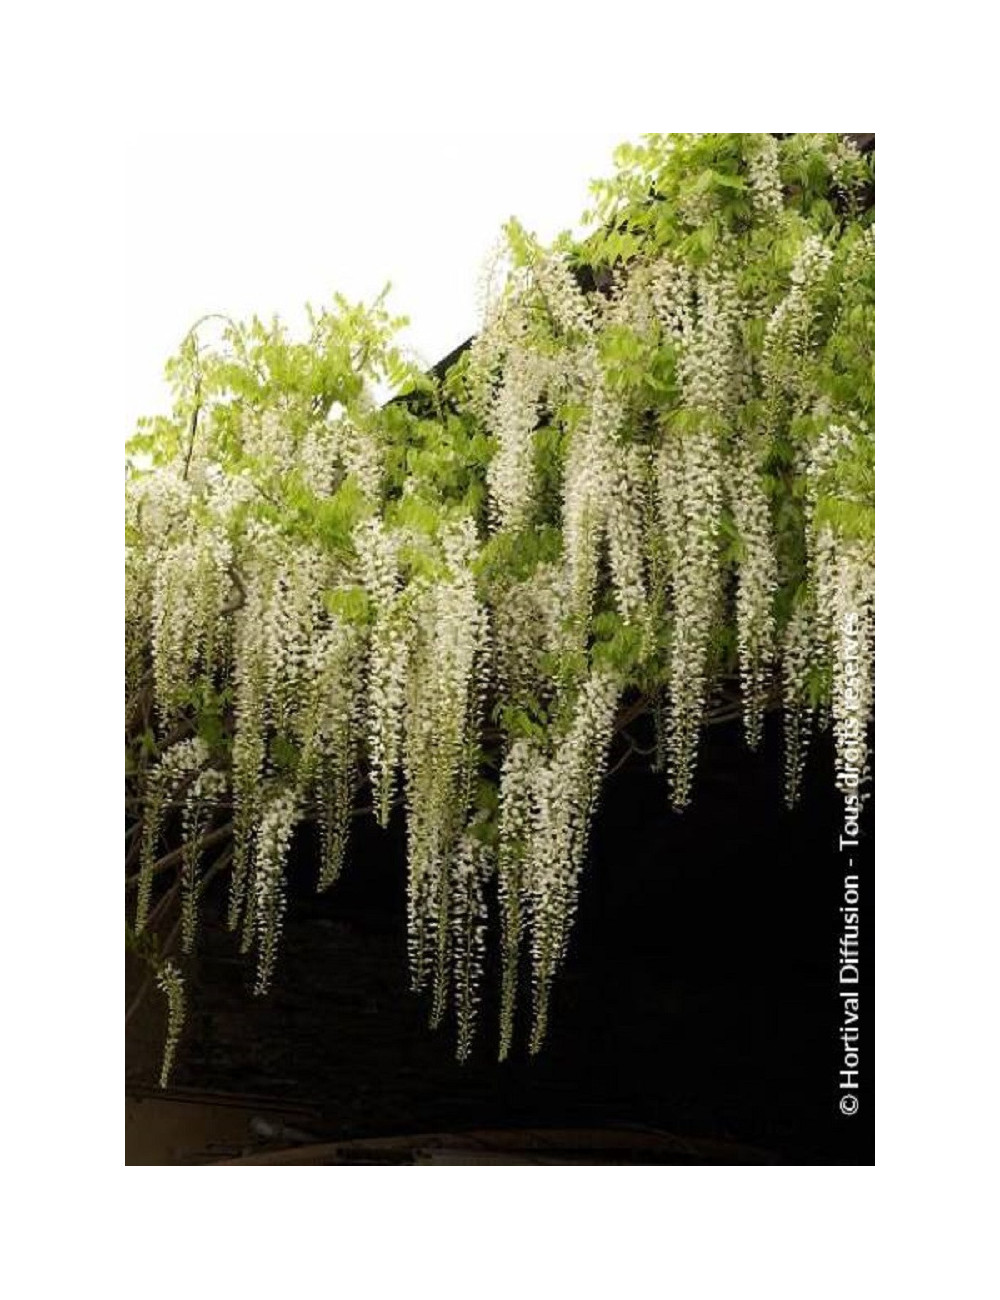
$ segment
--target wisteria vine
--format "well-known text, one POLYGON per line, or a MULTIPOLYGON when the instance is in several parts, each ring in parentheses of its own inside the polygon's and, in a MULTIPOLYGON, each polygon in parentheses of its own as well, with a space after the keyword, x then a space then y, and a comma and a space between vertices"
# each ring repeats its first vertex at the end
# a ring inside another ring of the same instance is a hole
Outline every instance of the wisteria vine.
POLYGON ((788 803, 797 800, 811 730, 830 725, 839 757, 859 740, 840 706, 847 671, 864 719, 871 717, 874 683, 874 160, 837 135, 652 136, 618 151, 615 176, 595 185, 587 235, 543 246, 512 222, 485 290, 481 333, 444 375, 422 373, 399 349, 385 304, 310 312, 308 338, 296 341, 280 323, 200 322, 168 369, 177 395, 172 415, 144 422, 130 445, 126 493, 127 934, 169 1000, 165 1079, 177 1050, 185 1004, 183 962, 196 946, 199 901, 211 873, 229 871, 229 924, 256 959, 256 990, 267 991, 279 957, 289 848, 301 823, 319 827, 318 887, 333 886, 345 862, 352 818, 366 807, 382 823, 405 816, 408 848, 408 947, 413 987, 429 990, 433 1024, 454 1010, 460 1058, 472 1050, 490 907, 498 906, 502 949, 500 1056, 512 1050, 521 980, 531 974, 531 1051, 544 1042, 554 981, 567 954, 592 818, 615 737, 644 712, 655 719, 667 797, 681 810, 695 797, 700 735, 722 690, 738 687, 749 746, 758 746, 769 710, 784 705, 788 803), (155 922, 176 874, 181 917, 179 953, 162 948, 155 922), (853 628, 848 666, 842 628, 853 628))

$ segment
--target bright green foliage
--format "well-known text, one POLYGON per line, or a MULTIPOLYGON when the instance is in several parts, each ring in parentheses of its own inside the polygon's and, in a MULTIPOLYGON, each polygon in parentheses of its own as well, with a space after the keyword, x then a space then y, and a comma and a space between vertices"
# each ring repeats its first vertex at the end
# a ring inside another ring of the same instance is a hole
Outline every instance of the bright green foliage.
MULTIPOLYGON (((768 709, 785 702, 789 799, 795 799, 812 722, 832 720, 841 766, 865 771, 865 746, 839 702, 848 680, 865 722, 872 705, 874 601, 874 236, 870 164, 838 136, 652 136, 618 151, 616 175, 595 185, 590 234, 545 248, 514 222, 508 228, 475 343, 440 381, 416 372, 392 343, 399 326, 381 302, 309 314, 309 337, 294 340, 279 322, 225 323, 217 347, 204 343, 210 321, 195 327, 168 368, 176 396, 172 416, 144 422, 130 446, 126 501, 128 796, 139 852, 137 932, 144 930, 171 829, 181 828, 185 948, 195 940, 200 850, 225 823, 232 857, 230 922, 258 957, 258 989, 267 988, 278 954, 287 849, 299 822, 321 827, 323 888, 340 874, 353 812, 367 804, 383 823, 404 803, 409 845, 409 946, 414 986, 430 986, 434 1023, 453 1005, 462 1057, 472 1045, 487 912, 495 878, 503 932, 501 1055, 511 1048, 522 954, 533 975, 532 1049, 544 1039, 552 983, 567 952, 592 815, 613 737, 644 711, 655 717, 672 800, 681 809, 694 797, 699 734, 731 681, 740 684, 748 743, 757 745, 768 709)), ((171 967, 172 1042, 183 1001, 171 967)))

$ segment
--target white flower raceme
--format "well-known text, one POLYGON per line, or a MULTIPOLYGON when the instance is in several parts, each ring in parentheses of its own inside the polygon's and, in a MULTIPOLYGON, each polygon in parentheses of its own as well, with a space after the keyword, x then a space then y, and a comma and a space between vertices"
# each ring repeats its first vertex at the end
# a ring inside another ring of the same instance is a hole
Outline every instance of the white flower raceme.
POLYGON ((409 653, 409 616, 403 599, 399 557, 400 537, 384 528, 378 519, 370 519, 359 525, 354 537, 362 579, 374 610, 368 673, 368 748, 374 806, 381 825, 387 825, 395 788, 396 773, 399 766, 409 653))
POLYGON ((160 834, 165 806, 185 784, 194 779, 209 760, 208 748, 200 737, 178 742, 166 750, 149 777, 149 788, 142 833, 142 842, 135 921, 135 932, 142 932, 148 919, 155 869, 155 853, 160 834))
POLYGON ((526 859, 525 890, 528 915, 534 1001, 531 1047, 537 1052, 546 1034, 551 984, 565 957, 571 925, 574 918, 589 827, 603 775, 621 688, 611 674, 594 670, 581 685, 567 730, 558 743, 551 761, 534 769, 532 821, 526 859))
POLYGON ((647 511, 647 499, 651 486, 650 461, 643 448, 633 446, 617 446, 612 457, 606 525, 612 581, 615 599, 622 617, 628 622, 639 617, 645 608, 646 598, 644 540, 644 517, 647 511))
POLYGON ((310 654, 314 639, 323 625, 323 594, 329 569, 319 548, 300 546, 288 547, 271 575, 271 586, 267 594, 260 633, 264 645, 265 689, 269 718, 280 728, 290 728, 300 702, 306 694, 311 673, 310 654))
POLYGON ((535 270, 536 281, 554 325, 564 335, 590 335, 593 331, 593 310, 590 303, 582 291, 565 256, 554 254, 542 260, 535 270))
POLYGON ((501 1003, 501 1060, 509 1053, 515 1013, 519 957, 523 933, 528 931, 534 996, 533 1050, 537 1050, 545 1036, 552 983, 565 954, 576 905, 589 825, 599 790, 621 690, 611 674, 595 670, 581 685, 565 731, 549 759, 527 740, 515 740, 504 761, 500 786, 500 845, 498 867, 503 953, 503 981, 501 1003))
POLYGON ((650 302, 667 336, 679 343, 691 334, 694 306, 694 276, 689 268, 665 254, 654 262, 643 277, 650 302))
POLYGON ((665 261, 662 266, 655 268, 643 263, 631 268, 630 273, 620 272, 613 278, 609 296, 603 307, 603 325, 624 326, 643 339, 651 339, 659 327, 660 317, 654 295, 654 282, 658 300, 672 301, 672 290, 664 283, 670 276, 669 263, 665 261))
POLYGON ((500 1060, 506 1059, 511 1046, 516 1003, 519 959, 529 900, 528 887, 535 792, 543 775, 544 759, 537 749, 522 738, 512 744, 503 762, 499 795, 500 810, 498 867, 503 967, 501 1001, 500 1060))
POLYGON ((261 812, 261 783, 265 772, 269 731, 273 726, 288 723, 295 707, 296 691, 304 676, 306 648, 319 594, 315 562, 305 561, 303 578, 295 579, 297 549, 271 525, 256 520, 247 530, 241 557, 243 599, 234 617, 233 650, 234 733, 232 749, 234 821, 234 856, 231 883, 229 924, 236 929, 247 902, 243 946, 248 946, 252 937, 253 896, 246 891, 254 831, 261 812))
POLYGON ((220 612, 228 596, 231 584, 228 574, 231 563, 231 547, 222 529, 191 526, 163 548, 156 568, 152 596, 152 649, 157 706, 162 722, 169 726, 185 703, 185 693, 200 666, 214 664, 214 640, 219 631, 220 612))
POLYGON ((809 672, 814 646, 814 612, 809 601, 803 599, 794 609, 785 630, 782 660, 785 726, 785 793, 788 806, 793 808, 799 797, 810 732, 815 709, 810 693, 809 672))
POLYGON ((683 809, 690 801, 698 744, 708 691, 708 650, 720 598, 718 535, 722 506, 724 468, 719 436, 708 419, 682 432, 666 429, 657 462, 657 497, 670 577, 674 622, 670 653, 670 693, 667 740, 673 804, 683 809))
POLYGON ((508 351, 528 345, 528 317, 521 296, 530 283, 530 278, 523 269, 513 267, 508 244, 504 241, 491 252, 484 266, 478 293, 481 327, 471 344, 469 351, 470 402, 472 411, 486 424, 489 420, 491 407, 495 401, 500 369, 508 351))
POLYGON ((874 541, 861 537, 845 539, 819 517, 824 485, 840 458, 850 456, 856 443, 870 436, 862 429, 855 431, 831 421, 813 447, 806 467, 807 549, 815 597, 814 654, 817 660, 830 665, 832 682, 830 696, 837 756, 838 784, 845 794, 855 791, 867 772, 867 733, 874 703, 874 541), (845 778, 845 773, 852 774, 850 783, 845 778))
POLYGON ((140 690, 146 670, 152 633, 154 589, 159 585, 158 571, 160 559, 175 533, 182 528, 194 498, 192 487, 180 474, 171 468, 148 474, 133 476, 127 480, 125 497, 126 517, 125 597, 126 693, 133 698, 140 690))
POLYGON ((217 770, 209 768, 200 772, 189 786, 184 803, 182 819, 183 839, 182 866, 182 951, 186 954, 193 952, 197 922, 197 908, 200 885, 198 874, 202 849, 202 840, 217 802, 226 789, 226 777, 217 770))
POLYGON ((779 152, 777 139, 772 134, 761 134, 755 138, 756 147, 750 155, 748 168, 751 193, 755 209, 765 218, 774 217, 783 210, 783 194, 779 171, 779 152))
POLYGON ((294 791, 279 789, 271 794, 266 802, 256 834, 253 870, 254 915, 258 953, 256 993, 267 992, 273 975, 286 906, 285 862, 299 811, 294 791))
POLYGON ((681 318, 684 324, 678 335, 679 349, 678 369, 685 405, 690 409, 730 415, 742 397, 744 374, 740 329, 741 317, 739 296, 732 277, 713 264, 695 279, 694 311, 681 318))
POLYGON ((839 137, 836 142, 826 153, 834 183, 841 191, 848 191, 856 186, 860 154, 856 144, 848 138, 839 137))
POLYGON ((486 622, 469 565, 476 539, 467 523, 444 537, 442 544, 451 577, 424 585, 415 596, 413 614, 414 630, 406 699, 404 762, 407 808, 409 949, 413 987, 420 988, 432 977, 434 993, 433 1020, 439 1020, 445 1008, 450 960, 450 909, 453 903, 457 848, 470 816, 478 741, 478 730, 486 653, 486 622))
POLYGON ((476 292, 476 302, 481 323, 481 329, 477 338, 482 338, 490 334, 501 315, 512 273, 512 263, 510 245, 506 238, 501 237, 494 242, 483 261, 477 281, 476 292))
POLYGON ((466 834, 459 839, 451 873, 451 886, 449 906, 449 925, 454 976, 457 1030, 457 1055, 459 1060, 466 1060, 471 1050, 480 1000, 480 989, 484 960, 487 913, 485 886, 493 867, 492 855, 483 843, 471 834, 466 834))
POLYGON ((816 234, 805 239, 791 272, 789 291, 774 310, 766 328, 762 366, 764 391, 771 405, 773 420, 777 402, 787 401, 795 412, 804 411, 813 401, 813 385, 809 367, 803 363, 809 354, 821 297, 832 261, 832 252, 816 234))
POLYGON ((761 739, 766 695, 775 651, 776 628, 773 604, 778 584, 777 563, 768 501, 764 490, 757 453, 750 438, 743 437, 736 439, 729 465, 728 484, 731 506, 742 549, 738 572, 736 611, 738 647, 746 734, 750 749, 756 749, 761 739))
POLYGON ((287 474, 297 467, 299 444, 288 412, 269 407, 261 413, 254 413, 242 421, 242 438, 245 453, 253 459, 264 473, 279 476, 287 474))
POLYGON ((193 486, 176 465, 160 467, 154 472, 130 478, 126 486, 126 523, 139 530, 149 541, 155 544, 168 537, 174 529, 186 519, 195 496, 193 486))
POLYGON ((502 594, 503 617, 496 620, 493 627, 494 677, 498 694, 513 703, 522 704, 536 694, 545 677, 544 664, 546 656, 557 655, 570 649, 573 641, 567 630, 570 605, 566 569, 560 564, 544 563, 538 565, 529 578, 507 585, 502 594))
POLYGON ((515 347, 508 352, 503 375, 487 417, 487 426, 496 441, 497 449, 489 468, 489 484, 494 514, 498 527, 518 528, 527 524, 535 494, 534 471, 534 435, 546 384, 549 378, 551 367, 546 358, 530 349, 515 347))
POLYGON ((164 994, 167 1000, 167 1029, 164 1053, 159 1082, 161 1087, 166 1086, 173 1067, 177 1047, 184 1023, 186 1008, 183 977, 173 961, 168 960, 160 967, 156 977, 158 987, 164 994))
POLYGON ((338 877, 344 862, 357 782, 359 740, 363 721, 361 688, 365 643, 357 628, 336 618, 316 636, 310 651, 307 689, 297 728, 300 756, 298 768, 298 787, 303 796, 316 801, 322 834, 320 888, 328 888, 338 877))
POLYGON ((361 426, 342 416, 336 421, 337 449, 345 473, 353 478, 370 500, 377 501, 381 498, 384 470, 384 452, 376 433, 366 426, 361 426))
POLYGON ((236 616, 234 635, 234 729, 232 747, 232 780, 234 807, 234 852, 230 894, 229 927, 236 929, 243 912, 254 830, 260 813, 260 792, 266 759, 268 714, 266 697, 267 667, 264 641, 261 636, 270 582, 266 571, 248 574, 244 606, 236 616))
POLYGON ((306 486, 318 497, 329 497, 335 489, 338 479, 338 428, 330 423, 317 421, 312 424, 302 439, 297 459, 299 471, 306 486))
POLYGON ((831 555, 827 554, 818 577, 817 600, 832 611, 832 670, 831 707, 837 758, 837 784, 845 795, 857 795, 868 774, 868 754, 867 731, 873 710, 874 690, 874 544, 858 540, 852 547, 840 547, 831 555))
POLYGON ((572 610, 579 623, 585 627, 590 618, 598 575, 599 548, 607 526, 607 518, 616 477, 617 435, 623 414, 620 404, 609 392, 597 370, 593 375, 587 416, 573 432, 567 454, 563 493, 563 530, 565 558, 572 610))

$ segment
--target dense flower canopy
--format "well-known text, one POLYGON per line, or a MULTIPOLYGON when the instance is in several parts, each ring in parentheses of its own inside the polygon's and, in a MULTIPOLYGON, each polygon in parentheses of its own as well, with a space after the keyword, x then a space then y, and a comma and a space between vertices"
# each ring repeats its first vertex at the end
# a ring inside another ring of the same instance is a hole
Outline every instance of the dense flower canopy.
POLYGON ((588 236, 543 246, 512 222, 485 277, 482 331, 444 376, 420 374, 400 353, 384 302, 310 313, 308 337, 296 341, 279 322, 199 322, 168 367, 177 398, 171 416, 144 422, 130 446, 126 488, 127 815, 131 945, 152 963, 170 1006, 167 1072, 184 1015, 183 960, 196 943, 198 899, 211 875, 229 872, 231 925, 255 954, 258 991, 267 990, 279 953, 288 848, 299 823, 320 827, 319 887, 332 886, 342 868, 353 816, 365 806, 384 824, 403 805, 408 837, 409 953, 414 987, 429 989, 434 1024, 453 1007, 461 1057, 473 1042, 488 906, 497 898, 503 939, 501 1056, 512 1046, 521 959, 531 967, 533 1050, 544 1040, 552 983, 567 952, 589 829, 614 735, 644 711, 654 715, 666 796, 681 810, 694 796, 700 733, 729 682, 739 683, 747 743, 757 746, 768 709, 784 704, 788 800, 796 799, 811 728, 831 724, 840 762, 865 769, 864 742, 838 703, 848 673, 864 720, 872 714, 874 641, 874 231, 871 163, 838 135, 653 136, 618 151, 616 175, 596 185, 588 236), (181 894, 180 951, 172 957, 152 935, 171 870, 181 894))

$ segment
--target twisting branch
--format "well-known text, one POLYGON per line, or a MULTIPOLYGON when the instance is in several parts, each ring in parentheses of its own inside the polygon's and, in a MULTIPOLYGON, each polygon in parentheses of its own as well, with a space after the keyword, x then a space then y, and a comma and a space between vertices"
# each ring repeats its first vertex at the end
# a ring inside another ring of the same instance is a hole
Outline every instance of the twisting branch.
POLYGON ((190 465, 197 436, 198 428, 198 422, 202 407, 201 402, 201 377, 200 372, 196 375, 195 384, 195 397, 189 424, 189 436, 183 471, 183 479, 188 479, 190 465))
MULTIPOLYGON (((149 992, 156 974, 156 967, 151 967, 126 1010, 125 1022, 126 1028, 149 992)), ((198 885, 199 897, 204 893, 212 879, 230 864, 233 855, 231 849, 223 852, 205 873, 198 885)), ((180 889, 180 881, 177 881, 160 901, 150 916, 147 925, 152 926, 176 899, 180 889)), ((169 956, 181 928, 181 919, 177 920, 169 933, 161 949, 161 957, 169 956)))
POLYGON ((631 738, 625 732, 626 747, 622 755, 607 771, 606 777, 609 778, 616 774, 628 761, 637 751, 631 738))
POLYGON ((197 436, 199 419, 203 408, 202 397, 202 374, 199 364, 199 350, 197 333, 201 326, 212 319, 224 322, 234 333, 238 333, 238 325, 228 316, 221 313, 207 313, 197 320, 185 336, 181 345, 182 350, 190 345, 193 354, 194 366, 194 403, 189 423, 189 433, 183 469, 183 478, 187 480, 197 436))
POLYGON ((136 717, 148 703, 153 681, 153 671, 151 667, 146 670, 131 697, 126 703, 126 731, 130 728, 136 717))
MULTIPOLYGON (((153 875, 158 874, 179 863, 182 859, 185 851, 188 846, 184 844, 170 852, 156 862, 153 867, 153 875)), ((223 826, 202 837, 200 842, 202 849, 210 848, 224 841, 232 835, 233 823, 229 822, 223 826)), ((136 873, 126 878, 126 889, 133 888, 138 884, 140 873, 136 873)))
MULTIPOLYGON (((125 1016, 125 1024, 126 1028, 144 1000, 154 980, 156 971, 153 967, 144 978, 134 998, 127 1008, 125 1016)), ((164 955, 169 953, 177 939, 181 926, 181 921, 179 917, 164 942, 162 951, 164 955)), ((174 886, 172 892, 176 892, 179 886, 174 886)))
POLYGON ((125 869, 127 874, 130 867, 134 865, 140 855, 142 843, 142 833, 143 821, 141 816, 131 828, 129 834, 135 833, 134 838, 128 850, 125 860, 125 869))

